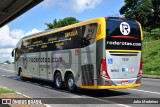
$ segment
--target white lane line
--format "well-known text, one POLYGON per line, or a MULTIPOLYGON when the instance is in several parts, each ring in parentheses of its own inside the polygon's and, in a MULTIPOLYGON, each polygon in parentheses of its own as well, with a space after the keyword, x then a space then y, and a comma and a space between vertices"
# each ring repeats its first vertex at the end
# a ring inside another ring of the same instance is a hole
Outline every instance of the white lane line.
POLYGON ((21 93, 16 91, 16 93, 17 93, 25 97, 30 98, 30 97, 21 93))
POLYGON ((6 76, 8 78, 12 76, 6 76))
POLYGON ((35 85, 41 86, 39 85, 41 84, 36 83, 32 83, 35 85))
POLYGON ((149 91, 136 89, 128 89, 131 90, 142 92, 150 93, 155 94, 159 94, 160 96, 160 93, 158 92, 149 91))
POLYGON ((14 72, 14 70, 11 70, 0 68, 1 70, 10 71, 14 72))
POLYGON ((18 78, 11 78, 15 80, 18 78))
POLYGON ((32 83, 29 81, 24 81, 27 83, 32 83))
POLYGON ((117 105, 125 107, 133 107, 131 106, 130 106, 122 104, 115 104, 117 105))
POLYGON ((8 65, 0 64, 0 66, 6 66, 8 65))
POLYGON ((47 104, 43 104, 47 107, 54 107, 47 104))
POLYGON ((52 89, 52 87, 44 85, 43 87, 49 88, 52 89))

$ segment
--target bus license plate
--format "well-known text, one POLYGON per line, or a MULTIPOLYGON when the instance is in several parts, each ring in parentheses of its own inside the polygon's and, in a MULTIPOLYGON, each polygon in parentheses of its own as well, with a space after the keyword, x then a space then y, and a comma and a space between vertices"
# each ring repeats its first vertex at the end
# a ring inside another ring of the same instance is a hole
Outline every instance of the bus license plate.
POLYGON ((122 81, 121 84, 124 85, 128 85, 130 83, 127 81, 122 81))

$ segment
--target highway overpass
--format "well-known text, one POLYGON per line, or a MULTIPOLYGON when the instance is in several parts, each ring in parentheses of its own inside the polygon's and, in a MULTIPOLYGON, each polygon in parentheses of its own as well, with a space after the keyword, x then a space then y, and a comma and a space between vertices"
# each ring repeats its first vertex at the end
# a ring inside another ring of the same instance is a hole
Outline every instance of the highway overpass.
POLYGON ((44 0, 0 0, 0 27, 1 27, 9 22, 13 20, 24 13, 38 4, 44 0))

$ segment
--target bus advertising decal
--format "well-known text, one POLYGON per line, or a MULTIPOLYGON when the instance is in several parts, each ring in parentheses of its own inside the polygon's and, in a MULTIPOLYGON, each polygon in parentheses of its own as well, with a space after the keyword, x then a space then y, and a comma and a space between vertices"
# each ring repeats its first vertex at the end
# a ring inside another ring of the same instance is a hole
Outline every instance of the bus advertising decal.
POLYGON ((106 49, 117 49, 132 50, 141 50, 142 45, 141 40, 136 40, 130 39, 124 38, 126 39, 122 38, 124 39, 116 38, 106 38, 106 49))

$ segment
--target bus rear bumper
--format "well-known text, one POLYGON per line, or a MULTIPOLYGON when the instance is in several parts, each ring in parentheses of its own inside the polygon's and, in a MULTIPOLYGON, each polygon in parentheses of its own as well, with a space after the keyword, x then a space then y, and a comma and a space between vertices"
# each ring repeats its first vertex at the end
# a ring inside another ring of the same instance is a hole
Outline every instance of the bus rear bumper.
POLYGON ((96 90, 105 89, 125 89, 130 88, 139 87, 141 85, 139 84, 133 84, 129 85, 125 85, 111 86, 80 86, 80 88, 85 89, 98 89, 96 90))

